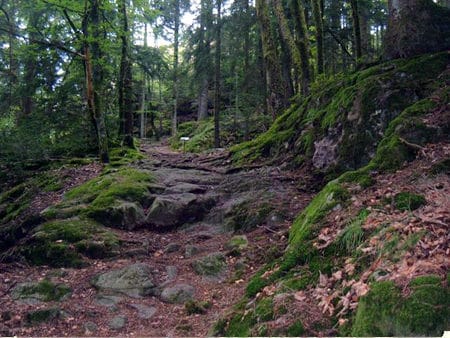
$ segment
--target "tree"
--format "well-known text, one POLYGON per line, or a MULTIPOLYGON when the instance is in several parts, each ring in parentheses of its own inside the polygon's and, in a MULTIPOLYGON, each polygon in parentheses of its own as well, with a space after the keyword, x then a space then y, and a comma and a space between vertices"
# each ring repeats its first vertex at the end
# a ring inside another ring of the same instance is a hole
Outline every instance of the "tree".
POLYGON ((216 46, 215 51, 215 67, 214 72, 215 76, 214 105, 214 144, 216 148, 220 148, 220 107, 221 89, 220 85, 221 77, 221 27, 222 23, 221 18, 221 14, 222 0, 216 0, 216 8, 217 12, 216 23, 216 37, 215 42, 216 46))
POLYGON ((355 53, 357 62, 361 59, 362 55, 361 29, 360 28, 360 19, 358 7, 359 7, 358 2, 358 0, 350 0, 352 13, 353 26, 354 46, 355 53))
POLYGON ((316 59, 317 73, 321 75, 324 71, 324 54, 323 47, 324 49, 323 42, 323 13, 321 4, 320 0, 311 0, 311 4, 314 21, 315 26, 316 48, 317 48, 316 59))
POLYGON ((440 7, 431 0, 389 0, 389 16, 388 27, 384 42, 384 55, 388 58, 404 58, 409 57, 423 53, 436 52, 450 49, 450 10, 444 7, 440 7))
POLYGON ((121 51, 120 71, 118 87, 119 95, 119 119, 120 121, 119 134, 122 138, 124 145, 130 147, 134 147, 133 134, 133 104, 132 73, 132 64, 130 59, 129 44, 129 33, 126 0, 119 0, 118 4, 119 14, 121 19, 122 25, 120 33, 121 43, 122 44, 121 51))

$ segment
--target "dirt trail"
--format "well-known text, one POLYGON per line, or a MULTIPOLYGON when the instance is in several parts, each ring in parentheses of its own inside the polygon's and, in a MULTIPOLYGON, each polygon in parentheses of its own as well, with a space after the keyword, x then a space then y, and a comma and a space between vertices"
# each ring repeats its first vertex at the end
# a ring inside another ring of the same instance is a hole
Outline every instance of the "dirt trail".
POLYGON ((225 152, 219 151, 201 155, 186 154, 173 151, 163 144, 144 144, 140 148, 148 157, 134 166, 151 170, 168 191, 183 191, 190 188, 195 196, 213 196, 216 205, 199 220, 164 232, 146 229, 131 231, 112 229, 122 240, 121 255, 107 260, 90 260, 90 266, 79 269, 54 269, 47 267, 32 267, 17 263, 1 266, 0 309, 0 335, 63 336, 205 336, 218 317, 244 294, 246 282, 262 265, 280 255, 287 244, 287 232, 293 218, 310 200, 312 194, 303 190, 311 183, 299 178, 300 173, 295 174, 272 167, 256 168, 244 171, 231 170, 225 152), (210 306, 195 314, 188 314, 184 303, 174 304, 162 301, 160 294, 137 298, 124 296, 102 299, 89 282, 97 274, 129 266, 138 262, 152 266, 155 283, 160 286, 160 290, 181 284, 193 287, 195 302, 207 302, 210 306), (35 304, 26 304, 12 299, 10 291, 19 283, 40 280, 50 278, 53 282, 67 284, 72 290, 71 296, 60 302, 39 302, 35 304), (194 272, 193 263, 213 253, 222 254, 226 263, 223 271, 214 276, 204 276, 194 272), (60 309, 58 317, 49 322, 33 326, 26 326, 26 313, 33 310, 51 307, 60 309), (248 247, 236 250, 225 245, 235 234, 245 234, 248 240, 248 247), (234 232, 233 228, 239 228, 239 221, 244 228, 234 232), (115 329, 111 322, 120 322, 115 329))

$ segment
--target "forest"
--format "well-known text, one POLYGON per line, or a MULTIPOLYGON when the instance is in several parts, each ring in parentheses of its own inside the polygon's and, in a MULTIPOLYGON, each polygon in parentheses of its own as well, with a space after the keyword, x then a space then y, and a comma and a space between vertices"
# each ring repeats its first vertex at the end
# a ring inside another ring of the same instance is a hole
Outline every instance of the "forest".
POLYGON ((0 336, 441 336, 450 329, 450 102, 450 0, 0 0, 0 336))

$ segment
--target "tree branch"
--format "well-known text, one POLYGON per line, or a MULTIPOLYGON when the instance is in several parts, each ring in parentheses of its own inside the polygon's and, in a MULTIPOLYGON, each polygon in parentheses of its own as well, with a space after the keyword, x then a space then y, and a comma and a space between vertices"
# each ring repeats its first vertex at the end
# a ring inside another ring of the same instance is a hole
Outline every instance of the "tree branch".
POLYGON ((348 51, 345 45, 337 36, 332 30, 327 27, 325 29, 335 40, 341 47, 346 54, 353 60, 356 61, 355 57, 348 51))

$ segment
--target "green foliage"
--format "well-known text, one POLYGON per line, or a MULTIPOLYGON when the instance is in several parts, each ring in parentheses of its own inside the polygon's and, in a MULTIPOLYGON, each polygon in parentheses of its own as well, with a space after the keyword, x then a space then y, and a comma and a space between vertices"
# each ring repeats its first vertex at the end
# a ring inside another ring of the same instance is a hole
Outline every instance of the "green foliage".
POLYGON ((190 121, 179 125, 179 129, 177 131, 177 135, 171 139, 171 146, 174 148, 184 150, 188 152, 192 152, 197 153, 214 147, 214 124, 212 119, 209 119, 198 122, 190 121), (190 139, 183 144, 184 142, 180 140, 180 137, 189 137, 190 139))
POLYGON ((26 315, 25 320, 28 325, 34 325, 39 324, 44 322, 48 322, 55 319, 61 317, 62 313, 60 309, 58 308, 48 308, 46 309, 40 309, 29 312, 26 315))
POLYGON ((403 211, 410 211, 415 210, 422 206, 422 205, 426 204, 426 199, 421 195, 414 194, 409 192, 400 192, 394 196, 394 204, 397 209, 403 211))
POLYGON ((440 278, 433 276, 424 276, 410 281, 411 294, 406 298, 401 295, 400 289, 391 282, 378 282, 372 284, 370 292, 360 300, 354 322, 351 334, 357 336, 439 336, 448 328, 450 315, 449 311, 450 305, 450 294, 448 288, 441 285, 440 278))
POLYGON ((140 153, 138 149, 126 147, 122 147, 118 148, 114 148, 110 149, 109 155, 110 157, 110 161, 109 166, 114 167, 122 166, 136 161, 144 158, 145 156, 141 153, 140 153))
POLYGON ((273 300, 270 298, 262 298, 256 305, 254 313, 256 320, 259 322, 269 321, 273 319, 274 314, 273 305, 273 300))
POLYGON ((337 240, 338 244, 339 245, 346 250, 347 253, 351 253, 363 242, 364 236, 364 231, 362 227, 369 213, 366 209, 363 209, 356 218, 351 221, 343 230, 340 234, 337 240))
POLYGON ((190 300, 185 303, 185 309, 188 315, 197 314, 205 314, 210 307, 212 306, 211 302, 207 301, 200 301, 190 300))
POLYGON ((305 329, 301 321, 300 320, 296 320, 292 325, 288 327, 287 332, 287 336, 292 337, 299 337, 304 335, 305 331, 305 329))

